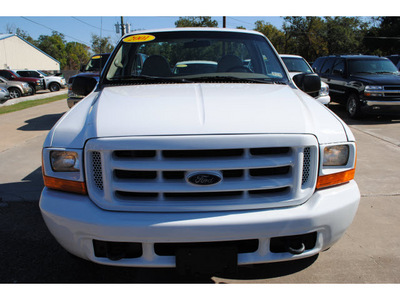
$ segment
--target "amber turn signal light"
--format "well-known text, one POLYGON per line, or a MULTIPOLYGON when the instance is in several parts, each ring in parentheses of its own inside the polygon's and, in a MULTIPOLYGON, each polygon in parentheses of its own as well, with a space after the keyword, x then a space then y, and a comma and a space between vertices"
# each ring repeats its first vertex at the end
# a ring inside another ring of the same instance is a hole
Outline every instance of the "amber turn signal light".
POLYGON ((43 176, 44 184, 45 186, 51 189, 54 189, 69 192, 82 194, 86 195, 87 193, 85 182, 75 181, 68 180, 51 177, 45 175, 43 176))
POLYGON ((353 179, 354 179, 355 173, 355 169, 352 169, 347 171, 331 174, 329 175, 319 176, 317 181, 316 188, 317 189, 319 189, 335 185, 342 184, 348 182, 353 179))

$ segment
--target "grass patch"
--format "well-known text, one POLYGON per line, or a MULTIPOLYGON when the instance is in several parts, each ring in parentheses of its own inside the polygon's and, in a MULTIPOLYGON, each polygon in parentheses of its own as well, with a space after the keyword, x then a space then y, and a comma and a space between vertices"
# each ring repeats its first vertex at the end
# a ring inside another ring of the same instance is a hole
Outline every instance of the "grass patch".
POLYGON ((43 99, 34 100, 30 100, 21 102, 11 105, 8 106, 0 107, 0 114, 3 114, 17 111, 36 106, 48 103, 65 99, 67 99, 68 95, 66 94, 62 94, 64 95, 60 95, 47 98, 43 99))

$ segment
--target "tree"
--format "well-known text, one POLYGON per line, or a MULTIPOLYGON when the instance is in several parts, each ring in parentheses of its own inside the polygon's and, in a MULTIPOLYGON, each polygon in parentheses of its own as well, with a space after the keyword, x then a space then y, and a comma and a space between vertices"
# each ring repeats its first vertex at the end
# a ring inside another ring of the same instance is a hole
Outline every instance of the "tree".
POLYGON ((111 37, 104 37, 102 38, 95 34, 92 34, 91 47, 94 54, 98 53, 109 53, 113 51, 114 47, 111 43, 111 37))
POLYGON ((78 70, 82 64, 86 64, 90 57, 89 50, 89 48, 85 45, 80 43, 74 42, 70 42, 68 43, 67 43, 65 48, 67 55, 67 62, 65 68, 65 69, 70 70, 78 70))
POLYGON ((211 19, 211 17, 204 17, 198 16, 200 17, 184 17, 186 18, 181 17, 175 22, 175 26, 178 27, 218 27, 218 22, 214 20, 211 19))
POLYGON ((13 24, 12 25, 8 24, 7 25, 7 29, 6 29, 9 34, 15 34, 30 43, 34 45, 36 45, 36 41, 25 31, 17 27, 13 24))
POLYGON ((64 69, 67 63, 67 57, 65 48, 65 44, 66 42, 64 38, 64 35, 55 31, 53 31, 51 36, 44 35, 40 35, 37 41, 37 47, 41 50, 54 58, 60 62, 60 65, 61 69, 64 69))
POLYGON ((256 21, 255 24, 255 29, 253 30, 263 33, 271 42, 279 53, 284 53, 286 49, 285 48, 285 36, 283 32, 278 29, 274 26, 267 22, 261 21, 256 21))
POLYGON ((324 36, 327 43, 328 54, 353 54, 362 53, 363 43, 363 37, 366 31, 368 24, 357 17, 325 17, 325 24, 326 28, 324 32, 324 36))
POLYGON ((285 45, 285 52, 300 55, 309 61, 314 60, 318 57, 327 54, 328 50, 327 48, 326 35, 323 34, 325 29, 324 20, 320 17, 285 17, 284 20, 283 30, 286 36, 285 45))
POLYGON ((400 47, 400 17, 379 17, 372 20, 378 22, 378 25, 370 27, 364 37, 364 44, 367 50, 370 54, 383 55, 398 54, 400 47))

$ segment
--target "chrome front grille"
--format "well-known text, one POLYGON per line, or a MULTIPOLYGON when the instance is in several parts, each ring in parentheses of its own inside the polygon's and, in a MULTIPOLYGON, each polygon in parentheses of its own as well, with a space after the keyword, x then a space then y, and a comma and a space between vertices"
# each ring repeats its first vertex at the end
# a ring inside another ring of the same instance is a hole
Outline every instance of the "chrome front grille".
POLYGON ((235 136, 146 137, 90 140, 87 145, 86 154, 89 159, 86 166, 89 194, 92 200, 104 209, 117 210, 162 212, 167 211, 210 211, 256 209, 296 205, 307 199, 312 194, 316 180, 318 148, 314 137, 306 135, 243 135, 235 136), (216 172, 221 175, 221 183, 207 185, 197 185, 189 182, 186 177, 194 172, 216 172), (239 147, 247 144, 250 147, 239 147))
POLYGON ((396 85, 393 85, 389 86, 384 86, 384 91, 383 89, 384 95, 385 97, 396 98, 400 98, 400 86, 396 85))

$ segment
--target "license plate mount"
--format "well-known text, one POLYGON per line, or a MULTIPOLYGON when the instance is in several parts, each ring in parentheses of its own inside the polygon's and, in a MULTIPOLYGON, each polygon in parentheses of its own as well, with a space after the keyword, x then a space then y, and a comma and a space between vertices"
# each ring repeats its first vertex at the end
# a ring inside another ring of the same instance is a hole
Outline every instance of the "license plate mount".
POLYGON ((177 249, 176 254, 176 266, 180 274, 210 273, 215 273, 219 274, 224 273, 235 273, 237 270, 237 266, 238 252, 236 247, 230 246, 225 246, 209 247, 182 247, 177 249))

